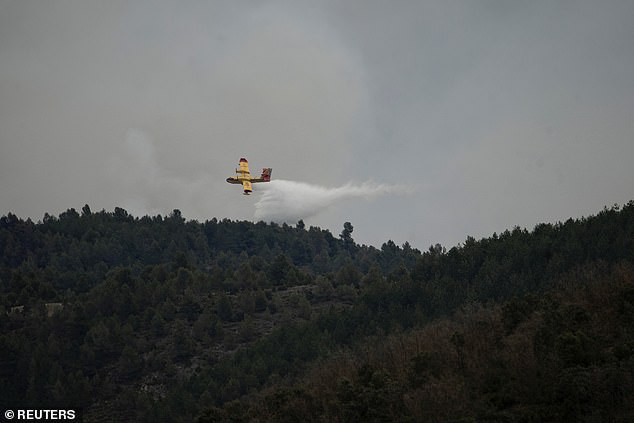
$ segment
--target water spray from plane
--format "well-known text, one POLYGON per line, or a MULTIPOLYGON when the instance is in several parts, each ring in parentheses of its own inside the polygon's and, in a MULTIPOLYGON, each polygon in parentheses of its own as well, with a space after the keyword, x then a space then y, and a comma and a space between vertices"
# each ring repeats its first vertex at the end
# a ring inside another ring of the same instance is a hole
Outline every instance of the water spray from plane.
POLYGON ((350 198, 363 198, 368 199, 387 194, 406 191, 405 187, 386 184, 378 184, 370 182, 359 184, 348 183, 342 186, 330 188, 298 181, 282 180, 275 180, 261 186, 261 196, 255 205, 254 219, 260 221, 293 224, 300 220, 316 215, 339 201, 350 198))

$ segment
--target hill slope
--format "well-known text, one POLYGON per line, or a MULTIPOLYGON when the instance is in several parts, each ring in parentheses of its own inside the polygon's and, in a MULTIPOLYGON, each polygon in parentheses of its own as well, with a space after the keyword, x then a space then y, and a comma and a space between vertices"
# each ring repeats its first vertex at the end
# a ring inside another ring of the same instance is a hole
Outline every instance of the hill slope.
MULTIPOLYGON (((444 321, 467 304, 507 304, 484 308, 492 326, 484 332, 498 333, 500 343, 518 333, 530 340, 547 309, 545 296, 584 268, 593 275, 585 285, 605 287, 605 295, 627 298, 634 255, 634 201, 621 208, 606 209, 592 217, 555 224, 540 224, 531 232, 517 228, 479 241, 472 238, 448 251, 437 245, 424 252, 388 241, 379 249, 355 244, 352 225, 346 224, 338 238, 320 228, 230 221, 185 221, 178 210, 167 216, 135 218, 122 209, 93 213, 88 206, 34 223, 11 214, 0 218, 0 321, 0 382, 9 388, 1 400, 4 408, 82 408, 88 422, 116 416, 119 420, 191 421, 198 416, 248 417, 251 409, 276 421, 280 409, 270 404, 298 401, 310 402, 313 420, 326 417, 344 419, 370 412, 359 405, 380 400, 382 412, 404 410, 403 401, 419 402, 416 392, 425 386, 431 351, 405 354, 397 372, 353 351, 387 335, 390 345, 401 331, 404 344, 439 325, 456 326, 455 318, 444 321), (332 380, 345 385, 325 388, 323 397, 315 398, 310 384, 324 376, 309 370, 316 360, 336 360, 345 350, 355 365, 332 380), (406 388, 368 393, 375 377, 406 388), (250 396, 269 390, 274 397, 264 401, 250 396), (287 392, 281 388, 300 380, 299 388, 287 392), (406 377, 408 365, 424 374, 406 377), (533 294, 538 299, 503 302, 533 294), (345 400, 332 410, 323 404, 345 400)), ((455 329, 452 333, 453 356, 441 349, 441 355, 452 359, 435 364, 434 378, 450 377, 464 385, 469 395, 484 390, 469 373, 488 372, 489 361, 455 361, 458 351, 470 348, 468 331, 455 329)), ((630 341, 609 328, 599 357, 616 357, 624 384, 631 375, 630 341)), ((515 395, 501 400, 502 407, 471 403, 459 413, 447 408, 448 418, 485 415, 510 408, 512 416, 523 403, 515 395)), ((561 360, 559 336, 569 336, 572 347, 589 339, 596 344, 598 331, 570 326, 552 335, 549 354, 561 360)), ((521 351, 500 349, 487 345, 494 356, 509 357, 499 381, 526 370, 517 367, 521 351)), ((605 303, 606 308, 588 317, 593 329, 595 315, 615 313, 617 303, 605 303)), ((418 410, 410 407, 401 417, 417 417, 418 410)), ((583 363, 586 368, 604 363, 593 358, 583 363)), ((532 412, 551 403, 532 403, 532 412)), ((537 390, 546 379, 533 378, 537 390)), ((574 290, 565 290, 556 295, 570 296, 574 290)), ((383 357, 378 349, 367 354, 383 357)), ((568 416, 562 408, 554 416, 568 416)), ((461 320, 479 319, 478 314, 461 320)))
POLYGON ((610 266, 598 264, 585 266, 561 277, 557 289, 540 297, 530 295, 502 303, 489 305, 467 304, 452 315, 403 332, 371 336, 351 348, 343 348, 326 358, 317 360, 303 376, 292 384, 271 386, 255 398, 208 409, 199 421, 307 421, 340 422, 357 421, 382 422, 507 421, 511 422, 546 421, 632 421, 634 417, 634 268, 631 264, 610 266))

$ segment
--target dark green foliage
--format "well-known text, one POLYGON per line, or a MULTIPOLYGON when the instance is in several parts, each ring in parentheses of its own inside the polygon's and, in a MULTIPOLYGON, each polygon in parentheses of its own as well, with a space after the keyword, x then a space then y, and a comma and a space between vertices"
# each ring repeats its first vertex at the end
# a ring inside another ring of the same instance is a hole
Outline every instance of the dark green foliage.
POLYGON ((320 228, 222 220, 186 221, 178 209, 166 216, 136 218, 123 209, 95 212, 87 205, 35 223, 10 214, 0 219, 0 384, 4 387, 0 405, 9 408, 83 408, 89 421, 108 415, 124 420, 191 421, 201 415, 201 420, 320 421, 421 421, 423 405, 439 420, 580 421, 590 414, 606 421, 631 418, 634 342, 634 289, 629 281, 634 253, 634 202, 605 210, 590 218, 536 226, 532 232, 518 228, 479 241, 472 238, 448 250, 437 243, 424 252, 388 241, 379 248, 355 245, 349 221, 338 238, 320 228), (379 361, 373 348, 355 357, 347 372, 333 373, 331 390, 318 391, 311 385, 283 386, 302 379, 313 363, 372 341, 376 348, 396 333, 421 330, 475 303, 501 303, 491 316, 466 316, 460 324, 448 323, 449 331, 433 348, 395 348, 379 361), (607 284, 601 293, 592 282, 611 272, 621 284, 607 284), (555 289, 592 296, 592 300, 547 294, 555 289), (264 392, 266 407, 253 398, 254 392, 264 392))
POLYGON ((224 321, 228 321, 232 320, 233 316, 233 310, 229 298, 225 295, 220 295, 217 305, 217 314, 220 319, 224 321))
POLYGON ((355 246, 354 241, 352 237, 353 227, 350 222, 345 222, 344 227, 340 235, 340 238, 343 242, 343 249, 347 251, 351 251, 355 246))
POLYGON ((439 355, 440 354, 433 352, 420 352, 411 359, 410 367, 408 370, 408 380, 411 387, 415 389, 423 387, 427 383, 433 378, 439 378, 443 360, 439 355))
POLYGON ((334 413, 343 417, 343 421, 392 422, 400 420, 403 416, 402 389, 389 373, 366 364, 357 370, 357 377, 352 381, 344 378, 339 381, 336 392, 337 404, 337 409, 334 413))
POLYGON ((514 298, 506 303, 502 308, 503 322, 507 334, 511 333, 514 330, 522 323, 526 321, 533 313, 537 304, 537 297, 532 295, 528 295, 522 298, 514 298))
MULTIPOLYGON (((509 331, 504 322, 507 309, 523 299, 505 303, 501 306, 481 307, 466 306, 455 315, 400 334, 370 338, 354 350, 344 350, 321 362, 312 372, 300 379, 296 386, 310 402, 294 403, 296 414, 308 413, 306 420, 347 421, 557 421, 630 421, 634 416, 634 361, 626 354, 617 360, 612 356, 614 337, 632 339, 632 332, 622 332, 616 312, 620 305, 620 298, 634 286, 634 265, 616 265, 601 276, 582 276, 574 288, 559 286, 536 302, 533 296, 526 299, 533 312, 522 320, 522 331, 509 331), (538 352, 531 349, 530 344, 538 342, 544 331, 553 335, 555 341, 538 352), (553 313, 561 317, 557 320, 546 317, 553 313), (603 302, 598 308, 597 299, 603 302)), ((285 393, 297 388, 293 386, 280 388, 255 401, 248 402, 251 417, 266 415, 265 421, 274 421, 285 406, 270 402, 277 392, 285 393)), ((594 273, 595 267, 588 267, 583 272, 594 273)))

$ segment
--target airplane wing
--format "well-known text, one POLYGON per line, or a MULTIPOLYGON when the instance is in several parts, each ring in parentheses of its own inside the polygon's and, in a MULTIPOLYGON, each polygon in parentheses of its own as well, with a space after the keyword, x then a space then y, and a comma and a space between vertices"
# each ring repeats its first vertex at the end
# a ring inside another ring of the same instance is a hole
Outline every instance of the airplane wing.
POLYGON ((260 177, 258 178, 251 178, 251 182, 253 183, 266 182, 270 182, 271 178, 272 168, 264 168, 260 177))

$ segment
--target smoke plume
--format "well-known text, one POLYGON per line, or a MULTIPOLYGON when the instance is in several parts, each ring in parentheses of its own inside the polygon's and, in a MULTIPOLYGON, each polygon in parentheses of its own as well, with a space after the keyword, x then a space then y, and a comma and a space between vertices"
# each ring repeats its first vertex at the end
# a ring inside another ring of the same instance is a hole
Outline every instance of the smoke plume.
POLYGON ((258 189, 261 193, 261 197, 255 205, 254 219, 260 221, 283 223, 295 223, 299 220, 316 215, 338 201, 350 198, 371 198, 389 193, 403 191, 404 187, 368 182, 358 185, 349 183, 339 187, 330 188, 301 182, 285 180, 274 180, 269 183, 258 185, 258 189))

